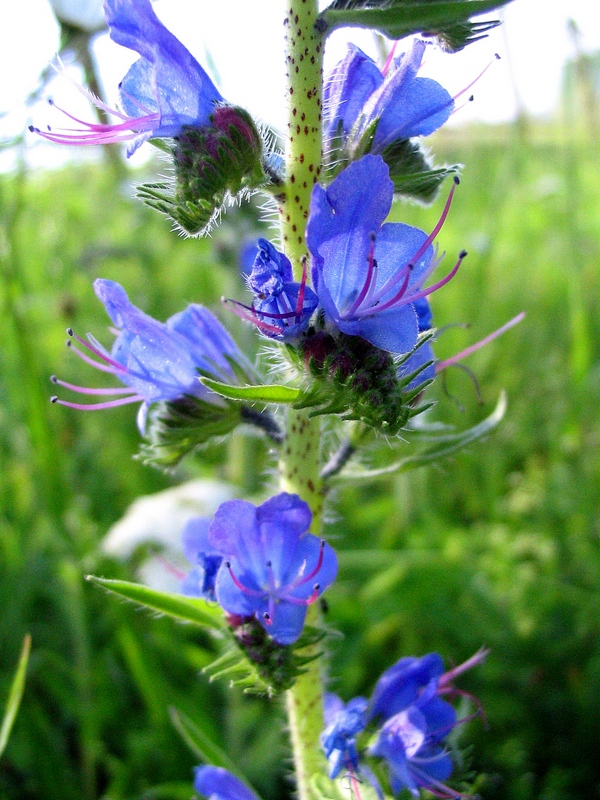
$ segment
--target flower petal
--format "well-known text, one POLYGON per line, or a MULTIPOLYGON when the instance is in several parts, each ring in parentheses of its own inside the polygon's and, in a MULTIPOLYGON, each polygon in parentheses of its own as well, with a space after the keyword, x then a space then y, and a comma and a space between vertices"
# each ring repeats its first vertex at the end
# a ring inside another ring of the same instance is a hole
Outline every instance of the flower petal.
POLYGON ((198 792, 211 800, 258 800, 257 796, 241 781, 226 769, 209 765, 196 768, 195 773, 194 788, 198 792))

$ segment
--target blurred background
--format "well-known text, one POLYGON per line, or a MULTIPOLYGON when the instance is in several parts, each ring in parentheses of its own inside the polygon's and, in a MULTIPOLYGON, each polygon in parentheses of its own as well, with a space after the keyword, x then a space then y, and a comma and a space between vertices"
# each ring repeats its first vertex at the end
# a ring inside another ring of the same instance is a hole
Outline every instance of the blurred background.
MULTIPOLYGON (((443 360, 525 310, 525 322, 468 360, 482 398, 467 372, 452 369, 429 391, 437 403, 429 418, 466 429, 491 411, 502 388, 510 398, 506 420, 491 438, 433 467, 339 489, 330 505, 329 535, 340 552, 341 576, 329 596, 328 620, 345 635, 333 644, 332 688, 345 698, 370 691, 379 674, 397 658, 437 650, 448 663, 460 663, 483 644, 493 649, 487 662, 460 682, 483 702, 489 724, 474 720, 463 734, 467 752, 457 774, 489 800, 565 800, 600 797, 600 513, 600 271, 600 12, 595 3, 516 1, 505 9, 506 26, 457 56, 431 55, 425 68, 455 94, 501 53, 473 90, 476 98, 429 142, 438 162, 465 164, 461 186, 439 241, 447 252, 470 251, 460 275, 432 300, 437 329, 461 322, 439 336, 435 353, 443 360)), ((97 376, 64 347, 66 326, 108 342, 106 314, 91 290, 96 276, 120 281, 134 303, 161 320, 197 300, 215 309, 249 353, 258 349, 255 334, 218 310, 221 295, 243 298, 239 255, 265 228, 255 204, 230 209, 210 239, 186 240, 172 233, 169 222, 133 198, 133 184, 153 178, 167 167, 149 145, 128 164, 119 150, 79 152, 42 143, 24 132, 28 123, 46 124, 48 95, 88 120, 95 112, 64 77, 53 77, 45 67, 58 49, 75 80, 105 87, 110 101, 133 56, 109 42, 94 3, 55 3, 62 27, 45 0, 29 0, 0 9, 0 483, 0 703, 4 703, 24 634, 32 633, 32 653, 23 703, 8 747, 0 761, 0 796, 8 800, 189 799, 195 755, 172 722, 175 708, 242 767, 266 800, 289 796, 280 723, 261 724, 278 707, 208 682, 198 671, 214 656, 214 643, 195 630, 139 612, 82 581, 85 573, 134 579, 141 573, 169 581, 183 516, 229 493, 260 498, 271 486, 255 469, 273 467, 273 457, 262 440, 235 434, 165 475, 134 459, 140 440, 132 407, 88 414, 50 405, 51 373, 79 385, 93 385, 97 376), (135 499, 185 484, 189 490, 159 500, 165 523, 153 505, 114 529, 135 499), (147 563, 162 541, 164 557, 147 563)), ((214 64, 224 93, 276 127, 283 127, 282 89, 273 77, 281 60, 281 4, 264 0, 259 26, 251 18, 257 4, 222 2, 224 19, 207 3, 157 2, 157 13, 205 65, 214 64)), ((442 208, 445 189, 431 208, 398 203, 393 218, 431 230, 442 208)), ((375 54, 379 43, 351 37, 375 54)), ((392 458, 372 449, 370 464, 392 458)), ((342 35, 331 45, 330 62, 343 44, 342 35)))

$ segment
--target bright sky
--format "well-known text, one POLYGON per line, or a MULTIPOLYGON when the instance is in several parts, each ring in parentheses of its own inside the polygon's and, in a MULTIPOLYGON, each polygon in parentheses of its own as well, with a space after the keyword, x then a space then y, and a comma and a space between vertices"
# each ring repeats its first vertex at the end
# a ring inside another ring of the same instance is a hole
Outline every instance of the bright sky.
MULTIPOLYGON (((600 2, 596 0, 515 0, 502 12, 506 23, 486 39, 453 56, 430 49, 421 74, 436 78, 454 95, 466 86, 499 53, 503 60, 496 61, 472 90, 476 99, 454 115, 452 124, 462 124, 475 119, 493 122, 513 119, 518 107, 517 96, 525 110, 535 115, 551 114, 559 97, 562 64, 574 53, 573 43, 567 31, 567 19, 573 18, 581 32, 584 50, 600 49, 600 2)), ((228 100, 243 106, 274 127, 283 128, 285 121, 282 24, 284 0, 157 0, 154 6, 159 17, 206 67, 210 59, 218 72, 221 92, 228 100)), ((23 100, 37 85, 38 77, 58 47, 58 28, 47 0, 4 1, 0 11, 0 112, 0 139, 20 133, 30 121, 41 126, 48 122, 49 109, 44 103, 27 109, 23 100)), ((116 45, 104 34, 96 38, 95 52, 110 103, 117 101, 117 85, 136 55, 116 45)), ((371 33, 352 29, 335 32, 328 44, 326 66, 341 58, 345 42, 350 39, 372 55, 377 54, 371 33)), ((50 92, 55 101, 87 119, 93 119, 92 111, 65 78, 58 76, 52 81, 50 92)), ((74 152, 36 140, 27 157, 33 165, 55 165, 74 152)), ((79 4, 80 9, 94 4, 98 0, 54 0, 65 5, 79 4)), ((8 153, 0 153, 0 170, 9 167, 14 158, 8 153)))

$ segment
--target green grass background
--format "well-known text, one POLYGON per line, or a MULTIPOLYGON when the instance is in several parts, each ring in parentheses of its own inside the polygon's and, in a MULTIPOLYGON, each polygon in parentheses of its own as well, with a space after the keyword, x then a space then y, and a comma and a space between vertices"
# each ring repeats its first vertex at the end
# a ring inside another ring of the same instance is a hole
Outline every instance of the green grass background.
MULTIPOLYGON (((437 136, 437 159, 466 164, 449 220, 438 238, 449 263, 463 246, 470 253, 457 277, 432 299, 437 328, 459 321, 472 327, 447 329, 435 345, 442 360, 525 310, 526 321, 466 362, 478 377, 483 407, 467 374, 454 368, 430 392, 438 403, 431 417, 465 428, 489 413, 502 387, 508 391, 508 418, 491 438, 440 464, 378 482, 339 489, 331 504, 328 532, 340 553, 341 574, 329 594, 329 621, 345 635, 332 646, 332 687, 346 698, 370 691, 380 672, 400 656, 438 650, 449 663, 459 663, 483 644, 493 649, 487 662, 460 682, 483 701, 489 723, 470 722, 463 739, 469 746, 461 775, 480 773, 474 788, 489 800, 564 800, 600 797, 597 744, 600 739, 600 348, 600 165, 590 137, 542 124, 527 127, 470 129, 437 136)), ((211 642, 192 629, 133 610, 82 581, 86 572, 131 579, 135 564, 108 560, 97 548, 102 536, 138 495, 154 492, 192 477, 215 476, 238 483, 242 491, 259 492, 261 477, 246 464, 271 465, 266 447, 257 439, 214 445, 167 477, 133 459, 139 443, 133 407, 86 414, 50 405, 50 374, 88 386, 99 377, 64 347, 66 326, 103 337, 108 321, 91 288, 96 276, 120 281, 138 306, 162 320, 193 300, 216 308, 221 295, 242 297, 236 262, 239 244, 254 227, 254 216, 245 209, 229 213, 211 240, 185 240, 173 234, 167 221, 131 198, 134 175, 118 179, 103 166, 73 166, 57 172, 0 176, 0 702, 6 697, 24 633, 32 633, 33 647, 24 701, 8 747, 0 763, 0 796, 8 800, 190 798, 193 757, 170 722, 168 706, 179 708, 236 761, 268 800, 288 795, 287 752, 278 706, 230 692, 197 674, 211 655, 211 642)), ((440 212, 446 187, 432 208, 397 204, 393 218, 431 229, 440 212)), ((238 340, 255 349, 254 333, 230 318, 238 340)))

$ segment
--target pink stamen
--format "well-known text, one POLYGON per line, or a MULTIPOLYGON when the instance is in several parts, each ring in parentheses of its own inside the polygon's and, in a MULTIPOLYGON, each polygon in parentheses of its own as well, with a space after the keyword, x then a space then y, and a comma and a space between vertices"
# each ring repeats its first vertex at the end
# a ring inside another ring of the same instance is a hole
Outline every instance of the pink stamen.
POLYGON ((296 315, 295 322, 298 323, 301 321, 307 278, 307 261, 306 257, 303 257, 302 262, 302 277, 299 290, 295 314, 296 315))
MULTIPOLYGON (((466 93, 471 87, 475 85, 487 71, 492 65, 494 62, 492 59, 486 66, 474 80, 473 80, 453 97, 454 102, 459 97, 466 93)), ((497 53, 494 60, 500 60, 500 57, 497 53)))
MULTIPOLYGON (((404 298, 403 305, 416 302, 416 300, 429 295, 436 291, 449 282, 454 277, 467 253, 464 250, 459 256, 458 261, 448 275, 441 280, 426 289, 420 290, 404 298)), ((372 307, 355 313, 355 317, 361 318, 371 315, 375 312, 379 312, 384 311, 393 306, 404 295, 404 286, 397 295, 389 301, 374 308, 372 307)))
POLYGON ((103 361, 117 369, 123 372, 128 372, 127 368, 115 361, 97 348, 93 346, 87 341, 81 337, 75 334, 72 328, 68 328, 67 333, 70 337, 74 338, 103 361))
POLYGON ((308 606, 315 602, 318 598, 320 589, 320 586, 317 582, 314 586, 314 591, 309 597, 305 599, 290 597, 288 596, 285 598, 286 602, 296 605, 308 606))
POLYGON ((136 394, 135 390, 128 387, 106 388, 93 388, 77 386, 58 379, 55 375, 50 378, 52 383, 56 384, 75 392, 91 395, 104 395, 127 394, 136 394))
POLYGON ((72 350, 84 361, 89 364, 95 367, 96 369, 114 374, 114 369, 108 365, 100 363, 92 359, 80 350, 70 340, 65 344, 72 350))
MULTIPOLYGON (((455 176, 453 184, 441 215, 436 225, 421 247, 417 251, 411 259, 409 263, 416 265, 437 236, 443 225, 449 212, 457 185, 460 183, 459 178, 455 176)), ((393 288, 400 278, 402 271, 401 269, 396 275, 392 276, 376 294, 371 300, 375 301, 379 300, 393 288)), ((426 276, 422 278, 425 280, 426 276)))
POLYGON ((144 400, 143 396, 137 395, 126 397, 103 403, 91 404, 80 404, 62 400, 53 395, 50 399, 52 403, 65 406, 79 410, 83 410, 87 411, 107 409, 135 402, 139 402, 144 400))
POLYGON ((169 573, 179 580, 184 580, 186 573, 177 568, 161 555, 160 554, 155 557, 165 568, 169 573))
POLYGON ((370 233, 370 244, 368 258, 368 268, 366 277, 362 289, 349 310, 343 316, 343 318, 350 318, 360 306, 372 287, 376 266, 376 262, 374 256, 375 240, 376 238, 374 233, 370 233))
POLYGON ((306 566, 306 561, 304 561, 301 569, 297 578, 288 586, 288 590, 292 590, 310 581, 317 575, 321 568, 324 557, 325 539, 320 539, 320 547, 319 554, 316 565, 312 571, 307 576, 301 575, 306 566))
POLYGON ((356 775, 350 762, 348 764, 348 772, 350 779, 352 789, 356 796, 356 800, 362 800, 359 788, 359 782, 357 779, 356 775))
MULTIPOLYGON (((234 313, 240 318, 256 325, 262 331, 266 333, 281 334, 281 329, 276 326, 268 324, 259 318, 255 309, 233 300, 222 298, 222 302, 234 313)), ((293 316, 294 312, 290 315, 293 316)))
POLYGON ((232 570, 230 561, 224 562, 235 585, 239 589, 244 593, 254 597, 263 597, 265 594, 265 592, 260 590, 254 590, 247 587, 239 581, 232 570))
POLYGON ((490 648, 481 647, 474 655, 464 662, 456 667, 448 671, 441 676, 438 681, 438 686, 442 687, 447 685, 453 681, 457 676, 471 669, 484 661, 491 652, 490 648))
POLYGON ((382 75, 385 77, 392 63, 395 53, 397 47, 398 41, 394 41, 392 47, 384 65, 382 71, 382 75))
POLYGON ((474 344, 448 359, 437 363, 435 368, 436 374, 483 347, 522 321, 525 316, 525 311, 521 312, 498 329, 474 344))

